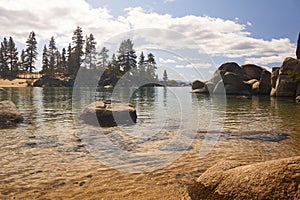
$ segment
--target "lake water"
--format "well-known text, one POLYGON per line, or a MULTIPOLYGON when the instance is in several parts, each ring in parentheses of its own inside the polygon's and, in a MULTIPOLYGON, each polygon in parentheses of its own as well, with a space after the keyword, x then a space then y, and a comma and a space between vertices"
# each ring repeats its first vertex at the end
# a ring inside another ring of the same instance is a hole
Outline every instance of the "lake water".
POLYGON ((122 126, 103 128, 84 124, 77 118, 84 107, 95 100, 110 98, 112 91, 106 90, 99 91, 87 88, 80 88, 73 91, 69 88, 9 88, 6 93, 0 93, 0 100, 8 99, 13 101, 25 118, 24 122, 14 127, 0 129, 1 140, 0 163, 0 198, 7 198, 18 197, 45 198, 72 197, 93 199, 92 191, 99 197, 106 199, 131 198, 135 197, 146 198, 162 197, 170 199, 175 196, 180 197, 190 183, 195 180, 208 168, 222 159, 237 160, 248 163, 292 156, 300 155, 300 104, 295 103, 294 99, 282 98, 259 97, 239 98, 232 96, 226 98, 192 94, 189 87, 177 88, 144 88, 137 90, 133 88, 128 89, 118 88, 113 91, 112 99, 131 103, 135 105, 139 119, 134 126, 122 126))

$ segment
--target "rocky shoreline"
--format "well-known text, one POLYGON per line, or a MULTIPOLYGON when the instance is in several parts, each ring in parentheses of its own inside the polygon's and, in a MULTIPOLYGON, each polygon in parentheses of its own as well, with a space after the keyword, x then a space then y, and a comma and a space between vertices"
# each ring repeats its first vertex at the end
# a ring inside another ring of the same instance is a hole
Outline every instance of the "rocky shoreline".
POLYGON ((192 93, 199 93, 215 95, 269 95, 275 97, 291 97, 300 100, 300 59, 298 59, 289 57, 284 60, 281 67, 273 68, 272 73, 266 69, 257 65, 249 64, 239 66, 237 63, 231 62, 223 64, 218 68, 211 79, 205 82, 195 80, 192 84, 192 93))

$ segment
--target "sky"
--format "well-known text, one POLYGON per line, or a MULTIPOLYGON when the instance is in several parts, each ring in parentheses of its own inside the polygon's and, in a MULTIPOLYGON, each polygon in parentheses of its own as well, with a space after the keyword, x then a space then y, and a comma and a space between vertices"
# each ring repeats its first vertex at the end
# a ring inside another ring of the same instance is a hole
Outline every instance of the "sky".
MULTIPOLYGON (((224 62, 236 62, 241 65, 247 63, 257 64, 271 70, 271 67, 280 66, 285 57, 295 57, 296 42, 300 28, 300 0, 253 0, 249 1, 243 0, 128 0, 113 0, 109 1, 97 0, 49 0, 45 1, 35 0, 0 0, 0 38, 12 36, 17 43, 19 51, 24 47, 30 31, 36 32, 40 53, 44 44, 48 45, 50 37, 54 35, 58 48, 67 47, 71 40, 73 31, 79 26, 83 29, 84 34, 94 33, 99 49, 104 46, 109 47, 111 53, 115 51, 122 40, 129 38, 133 40, 138 57, 141 51, 154 53, 157 62, 159 78, 164 70, 168 71, 169 78, 185 80, 201 79, 208 80, 217 67, 224 62)), ((38 68, 40 68, 41 55, 39 55, 38 68)))

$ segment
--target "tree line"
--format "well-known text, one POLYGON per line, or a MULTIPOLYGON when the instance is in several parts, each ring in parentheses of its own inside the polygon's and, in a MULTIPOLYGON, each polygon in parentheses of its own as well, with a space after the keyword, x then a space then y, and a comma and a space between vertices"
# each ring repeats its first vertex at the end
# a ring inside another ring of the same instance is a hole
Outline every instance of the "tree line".
MULTIPOLYGON (((96 47, 97 43, 92 33, 84 37, 83 34, 82 28, 78 26, 73 33, 72 41, 67 48, 63 48, 60 50, 57 48, 55 38, 52 36, 49 41, 48 45, 45 44, 42 51, 42 70, 39 72, 44 76, 69 79, 75 77, 80 67, 89 70, 95 70, 103 72, 101 79, 117 79, 121 77, 125 74, 132 77, 144 77, 151 80, 157 80, 156 69, 157 69, 155 57, 151 52, 146 55, 142 51, 137 60, 136 50, 135 52, 133 42, 129 39, 122 41, 117 52, 110 54, 109 49, 103 47, 98 53, 96 47)), ((26 42, 26 46, 19 55, 16 45, 12 37, 8 39, 4 36, 0 49, 0 76, 3 78, 14 78, 20 73, 33 73, 36 69, 36 64, 38 53, 36 35, 34 31, 31 31, 26 42)))

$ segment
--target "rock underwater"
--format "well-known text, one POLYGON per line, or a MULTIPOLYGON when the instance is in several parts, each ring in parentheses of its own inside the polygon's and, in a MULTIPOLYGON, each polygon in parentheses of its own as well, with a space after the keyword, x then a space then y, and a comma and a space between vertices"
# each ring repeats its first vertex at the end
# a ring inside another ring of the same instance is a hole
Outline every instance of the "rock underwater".
POLYGON ((15 104, 13 102, 6 100, 0 102, 0 127, 12 125, 14 125, 23 121, 24 120, 22 115, 21 114, 17 109, 15 104))
POLYGON ((84 109, 81 114, 80 117, 85 123, 98 126, 105 126, 110 127, 108 126, 127 125, 131 125, 135 123, 136 123, 137 117, 136 111, 133 105, 119 102, 109 101, 97 101, 93 103, 92 103, 85 108, 84 109))

